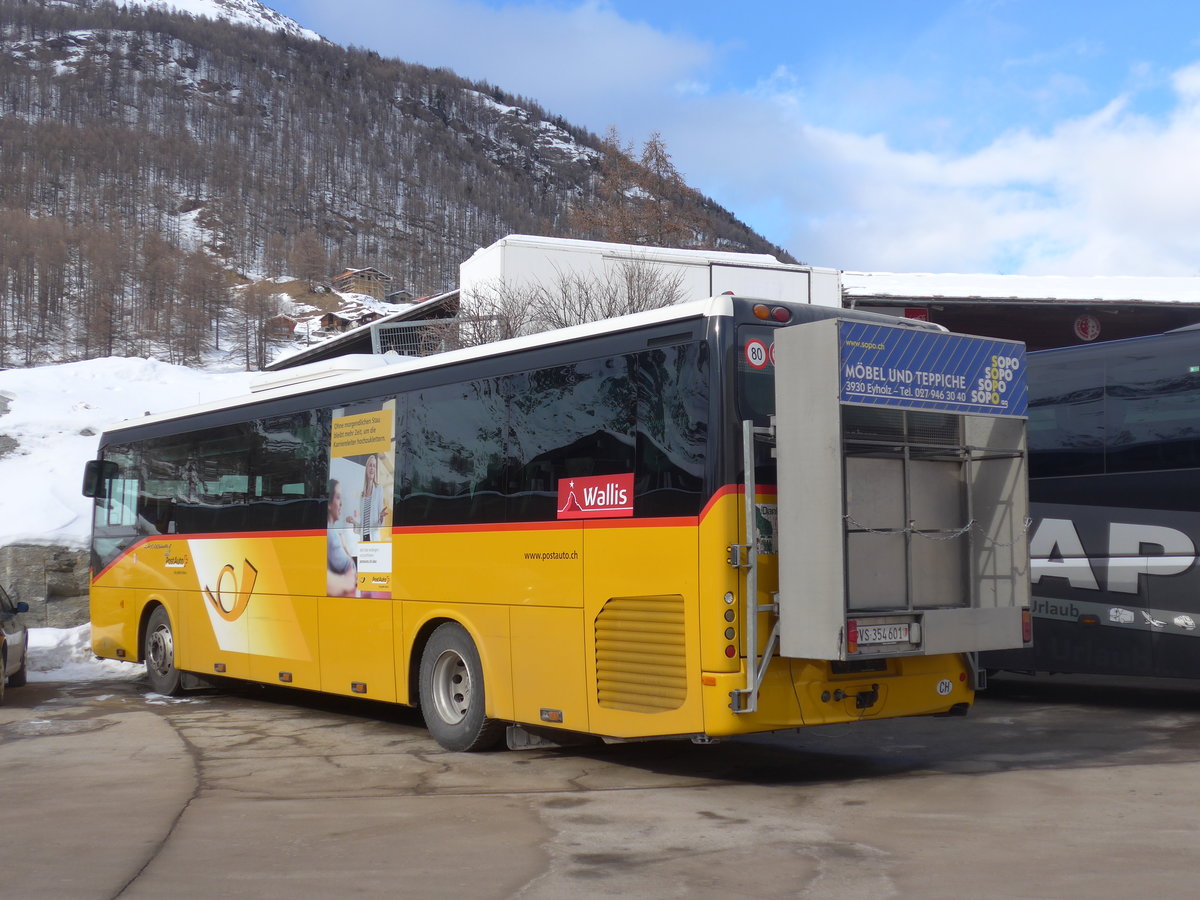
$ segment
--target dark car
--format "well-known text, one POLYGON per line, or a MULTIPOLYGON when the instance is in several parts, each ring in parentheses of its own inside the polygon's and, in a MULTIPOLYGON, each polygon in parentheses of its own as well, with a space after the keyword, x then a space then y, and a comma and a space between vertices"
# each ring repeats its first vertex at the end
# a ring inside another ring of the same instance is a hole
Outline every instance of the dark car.
POLYGON ((19 615, 29 610, 28 603, 16 601, 0 586, 0 704, 2 704, 7 686, 17 687, 25 685, 27 680, 27 659, 28 637, 27 630, 19 615))

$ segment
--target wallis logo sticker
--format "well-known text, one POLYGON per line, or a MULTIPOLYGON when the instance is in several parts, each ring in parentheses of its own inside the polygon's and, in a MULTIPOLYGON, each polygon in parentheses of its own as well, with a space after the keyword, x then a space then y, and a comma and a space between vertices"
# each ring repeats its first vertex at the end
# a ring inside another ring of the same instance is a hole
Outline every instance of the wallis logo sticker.
POLYGON ((574 519, 628 517, 633 515, 634 475, 629 473, 606 476, 581 477, 560 479, 558 490, 557 519, 574 519))

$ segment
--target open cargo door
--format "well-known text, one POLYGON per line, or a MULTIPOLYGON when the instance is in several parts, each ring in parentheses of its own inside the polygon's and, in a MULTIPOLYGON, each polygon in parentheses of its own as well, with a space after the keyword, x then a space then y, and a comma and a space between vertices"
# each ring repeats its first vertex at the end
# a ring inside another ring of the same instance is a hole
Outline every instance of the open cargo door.
POLYGON ((969 652, 1022 646, 1022 608, 1029 605, 1025 415, 1027 399, 1023 345, 908 326, 829 319, 777 330, 775 337, 776 413, 773 424, 778 471, 779 643, 780 656, 844 661, 871 657, 969 652))

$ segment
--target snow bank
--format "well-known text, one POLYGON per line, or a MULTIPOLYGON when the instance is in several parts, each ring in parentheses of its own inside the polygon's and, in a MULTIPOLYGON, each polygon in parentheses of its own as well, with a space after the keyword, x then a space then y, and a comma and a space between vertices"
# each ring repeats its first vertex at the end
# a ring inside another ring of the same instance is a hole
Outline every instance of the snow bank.
POLYGON ((132 680, 142 677, 145 672, 144 666, 112 660, 98 660, 93 655, 90 642, 91 625, 85 624, 70 629, 38 628, 29 630, 28 675, 30 682, 90 682, 112 680, 132 680))

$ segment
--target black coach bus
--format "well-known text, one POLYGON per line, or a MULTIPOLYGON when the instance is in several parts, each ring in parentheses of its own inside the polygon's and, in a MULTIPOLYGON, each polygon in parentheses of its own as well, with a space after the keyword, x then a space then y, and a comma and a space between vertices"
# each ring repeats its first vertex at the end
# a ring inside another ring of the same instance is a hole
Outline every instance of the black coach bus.
POLYGON ((1200 537, 1200 325, 1164 334, 1029 354, 1030 549, 1034 632, 1033 648, 985 653, 982 661, 988 668, 1041 672, 1200 677, 1200 567, 1196 566, 1200 537))

